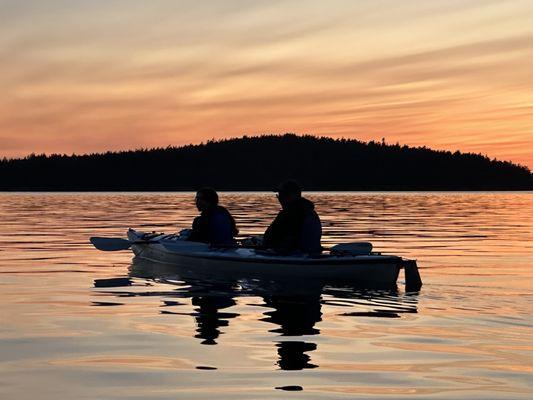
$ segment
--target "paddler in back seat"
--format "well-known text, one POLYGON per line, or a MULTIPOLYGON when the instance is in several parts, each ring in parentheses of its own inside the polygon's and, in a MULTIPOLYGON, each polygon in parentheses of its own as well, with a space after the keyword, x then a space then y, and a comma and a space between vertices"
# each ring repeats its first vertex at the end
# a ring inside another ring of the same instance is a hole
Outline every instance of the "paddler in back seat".
POLYGON ((294 181, 290 180, 281 184, 275 191, 278 192, 277 197, 282 209, 265 232, 263 240, 263 246, 283 254, 298 253, 319 254, 322 248, 320 243, 322 231, 320 219, 314 208, 314 204, 307 199, 301 196, 301 187, 294 181))
POLYGON ((191 232, 187 240, 192 241, 208 243, 214 246, 232 246, 236 245, 234 237, 239 233, 234 219, 228 210, 218 204, 219 200, 217 192, 214 189, 205 187, 197 191, 195 199, 196 206, 202 214, 194 219, 191 232))

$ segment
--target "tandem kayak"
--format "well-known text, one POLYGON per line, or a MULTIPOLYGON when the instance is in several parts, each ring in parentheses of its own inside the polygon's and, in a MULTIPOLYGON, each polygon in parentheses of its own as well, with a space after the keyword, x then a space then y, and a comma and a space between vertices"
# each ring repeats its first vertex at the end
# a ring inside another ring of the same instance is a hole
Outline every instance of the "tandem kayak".
POLYGON ((263 278, 280 280, 317 280, 353 283, 376 286, 392 286, 396 284, 401 268, 405 269, 406 285, 409 290, 418 290, 422 284, 415 261, 396 256, 372 252, 370 243, 351 244, 350 251, 346 251, 346 245, 333 246, 328 253, 313 256, 301 254, 282 255, 277 253, 252 248, 240 247, 220 248, 201 243, 184 240, 180 235, 159 233, 150 233, 129 229, 127 233, 128 240, 105 238, 91 238, 91 242, 100 250, 117 250, 131 248, 136 257, 155 262, 169 264, 179 270, 205 274, 247 278, 263 278))

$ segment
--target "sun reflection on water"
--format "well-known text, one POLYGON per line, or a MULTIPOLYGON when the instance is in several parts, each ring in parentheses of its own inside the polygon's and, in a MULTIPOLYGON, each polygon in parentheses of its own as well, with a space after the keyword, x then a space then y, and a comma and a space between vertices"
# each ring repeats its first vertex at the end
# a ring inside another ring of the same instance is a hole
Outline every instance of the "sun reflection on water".
MULTIPOLYGON (((108 398, 111 390, 120 398, 137 396, 155 398, 183 397, 220 398, 271 398, 275 390, 293 390, 312 397, 374 398, 528 398, 530 392, 532 325, 533 198, 531 194, 459 193, 358 193, 310 194, 323 220, 325 245, 354 240, 371 240, 378 251, 417 258, 425 284, 420 293, 406 293, 401 286, 391 290, 374 290, 326 284, 313 285, 251 280, 225 281, 182 276, 163 266, 132 259, 128 252, 102 253, 90 247, 88 236, 123 236, 127 226, 172 232, 189 225, 195 214, 191 194, 107 194, 0 194, 0 298, 4 306, 0 312, 0 368, 2 376, 1 398, 11 398, 23 393, 29 397, 54 398, 60 393, 48 384, 52 381, 76 398, 82 388, 89 398, 108 398)), ((274 197, 269 194, 222 193, 222 201, 234 212, 242 234, 261 233, 278 209, 274 197)))

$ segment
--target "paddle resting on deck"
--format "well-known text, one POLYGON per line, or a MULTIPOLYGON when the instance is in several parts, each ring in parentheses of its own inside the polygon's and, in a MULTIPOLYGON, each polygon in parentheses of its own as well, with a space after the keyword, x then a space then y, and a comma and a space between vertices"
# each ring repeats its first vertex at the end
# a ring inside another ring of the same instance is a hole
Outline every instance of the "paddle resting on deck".
POLYGON ((138 244, 157 243, 157 241, 146 240, 132 241, 126 239, 120 238, 98 237, 91 237, 90 241, 96 249, 103 251, 115 251, 128 250, 132 244, 138 244))

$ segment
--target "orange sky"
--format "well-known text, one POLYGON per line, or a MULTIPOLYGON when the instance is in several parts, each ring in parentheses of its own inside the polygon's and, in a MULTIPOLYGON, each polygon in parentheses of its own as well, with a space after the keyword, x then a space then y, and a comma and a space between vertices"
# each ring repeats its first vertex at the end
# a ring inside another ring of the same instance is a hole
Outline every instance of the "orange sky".
POLYGON ((394 0, 268 1, 136 1, 29 0, 0 2, 0 156, 19 156, 34 152, 85 152, 197 143, 205 139, 239 136, 243 134, 298 132, 366 140, 386 138, 387 142, 484 153, 494 157, 533 166, 533 1, 469 0, 398 1, 394 0))

